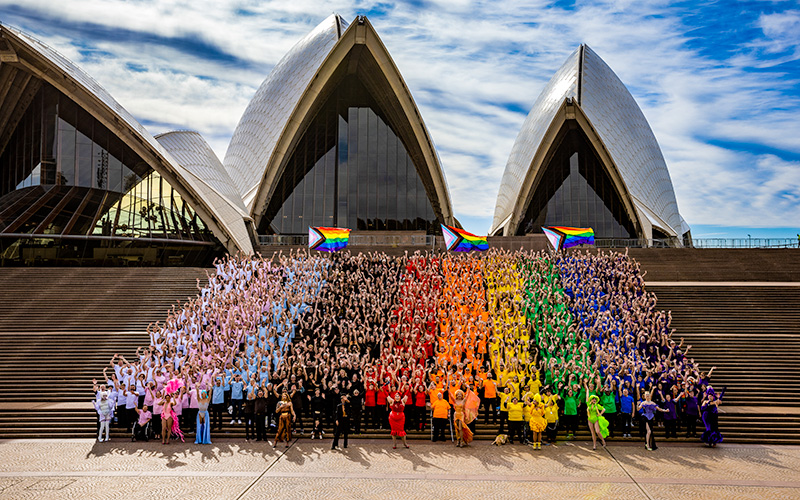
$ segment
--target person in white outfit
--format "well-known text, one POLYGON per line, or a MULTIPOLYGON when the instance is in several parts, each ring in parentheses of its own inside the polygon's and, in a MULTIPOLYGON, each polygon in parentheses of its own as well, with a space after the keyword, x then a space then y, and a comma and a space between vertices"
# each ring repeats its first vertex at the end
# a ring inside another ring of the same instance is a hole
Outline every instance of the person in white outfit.
POLYGON ((114 411, 114 403, 109 398, 107 392, 104 391, 100 393, 100 399, 94 401, 94 405, 98 414, 100 425, 98 435, 98 442, 109 441, 109 427, 110 423, 113 419, 114 411), (102 438, 103 432, 105 429, 105 439, 102 438))

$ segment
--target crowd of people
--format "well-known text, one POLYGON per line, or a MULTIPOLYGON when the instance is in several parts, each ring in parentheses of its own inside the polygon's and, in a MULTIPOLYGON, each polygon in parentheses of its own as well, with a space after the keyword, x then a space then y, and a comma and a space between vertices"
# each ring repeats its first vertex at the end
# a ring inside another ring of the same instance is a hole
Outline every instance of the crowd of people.
POLYGON ((395 258, 380 252, 321 254, 297 250, 272 256, 230 257, 215 261, 215 272, 204 285, 198 281, 198 295, 147 328, 151 345, 139 349, 131 360, 115 354, 101 381, 94 380, 99 440, 108 439, 111 424, 130 430, 132 439, 184 439, 184 433, 193 434, 197 444, 207 444, 225 421, 245 427, 246 440, 265 441, 272 432, 275 444, 289 445, 294 431, 318 440, 333 429, 333 447, 347 446, 349 432, 388 428, 396 448, 398 438, 407 448, 406 431, 424 431, 430 422, 432 441, 452 439, 458 447, 471 443, 482 408, 484 423, 510 442, 530 443, 536 449, 556 441, 560 429, 571 439, 583 423, 589 428, 594 446, 617 434, 629 438, 636 431, 653 451, 655 429, 663 427, 667 438, 677 437, 679 428, 694 438, 698 419, 703 422, 702 440, 713 447, 722 440, 716 421, 720 397, 709 384, 712 370, 705 374, 688 355, 690 347, 674 341, 670 314, 657 309, 655 296, 646 291, 638 264, 620 252, 573 252, 558 254, 493 249, 481 254, 416 253, 395 258))

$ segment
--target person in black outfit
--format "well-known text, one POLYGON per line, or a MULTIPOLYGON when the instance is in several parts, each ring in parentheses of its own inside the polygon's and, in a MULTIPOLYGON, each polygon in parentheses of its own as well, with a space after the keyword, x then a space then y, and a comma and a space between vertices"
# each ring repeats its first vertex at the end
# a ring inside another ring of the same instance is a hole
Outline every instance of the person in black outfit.
POLYGON ((363 390, 355 389, 351 398, 352 422, 355 435, 361 433, 361 419, 363 400, 363 390))
POLYGON ((334 385, 331 389, 328 390, 326 395, 327 407, 327 412, 329 423, 335 425, 335 415, 336 409, 341 402, 341 398, 342 394, 340 390, 338 385, 334 385))
POLYGON ((335 425, 334 438, 331 449, 333 450, 338 448, 340 434, 343 435, 343 447, 347 449, 350 426, 351 410, 348 395, 344 394, 341 397, 341 403, 336 407, 335 414, 335 425))
POLYGON ((246 440, 248 441, 257 437, 255 430, 255 405, 256 393, 251 390, 248 394, 244 404, 244 416, 246 428, 246 440))
POLYGON ((265 418, 269 421, 268 425, 271 427, 276 427, 275 418, 275 412, 278 400, 279 400, 279 396, 274 387, 276 386, 272 383, 269 383, 266 388, 266 405, 265 409, 266 413, 265 418))
POLYGON ((300 380, 297 384, 293 384, 289 392, 295 413, 296 417, 293 426, 300 431, 301 434, 304 433, 303 418, 304 413, 303 408, 304 404, 303 397, 305 390, 300 380))
POLYGON ((309 405, 312 421, 312 434, 311 439, 322 439, 322 432, 321 428, 324 417, 326 401, 319 388, 316 388, 313 396, 309 396, 309 405))
POLYGON ((256 441, 265 441, 267 440, 265 428, 265 421, 267 413, 267 398, 265 397, 263 389, 259 389, 256 397, 254 401, 255 427, 256 429, 256 441))

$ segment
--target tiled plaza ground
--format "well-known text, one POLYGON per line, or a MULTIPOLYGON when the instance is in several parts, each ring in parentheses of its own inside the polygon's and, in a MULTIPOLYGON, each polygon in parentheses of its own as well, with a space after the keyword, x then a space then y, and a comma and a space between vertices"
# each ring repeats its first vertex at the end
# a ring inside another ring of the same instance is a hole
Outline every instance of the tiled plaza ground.
POLYGON ((140 443, 119 440, 104 444, 78 438, 74 440, 0 440, 0 499, 175 499, 348 498, 411 499, 444 498, 518 498, 711 499, 795 499, 800 498, 800 447, 777 447, 725 444, 713 450, 698 445, 663 445, 655 452, 648 452, 639 445, 611 445, 608 450, 591 451, 590 443, 561 444, 537 451, 516 444, 498 448, 483 440, 461 450, 448 444, 412 441, 410 449, 392 450, 390 440, 353 440, 347 450, 330 451, 330 440, 316 441, 302 439, 285 448, 274 449, 268 444, 220 440, 212 445, 140 443))

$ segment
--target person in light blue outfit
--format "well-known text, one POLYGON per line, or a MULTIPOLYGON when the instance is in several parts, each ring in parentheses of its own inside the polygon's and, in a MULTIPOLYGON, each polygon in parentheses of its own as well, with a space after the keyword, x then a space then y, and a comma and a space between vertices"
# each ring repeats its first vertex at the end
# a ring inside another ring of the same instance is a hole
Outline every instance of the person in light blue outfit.
POLYGON ((242 412, 244 401, 244 395, 243 393, 244 383, 240 374, 236 373, 233 380, 229 382, 231 389, 231 403, 233 407, 231 425, 235 421, 239 424, 241 424, 242 412))
POLYGON ((211 423, 208 409, 210 401, 210 396, 206 390, 201 390, 198 396, 198 411, 196 425, 196 437, 195 444, 211 444, 210 435, 211 423))
POLYGON ((211 408, 213 412, 214 422, 218 429, 222 430, 222 418, 225 407, 225 386, 222 385, 222 380, 218 376, 211 392, 211 408))

